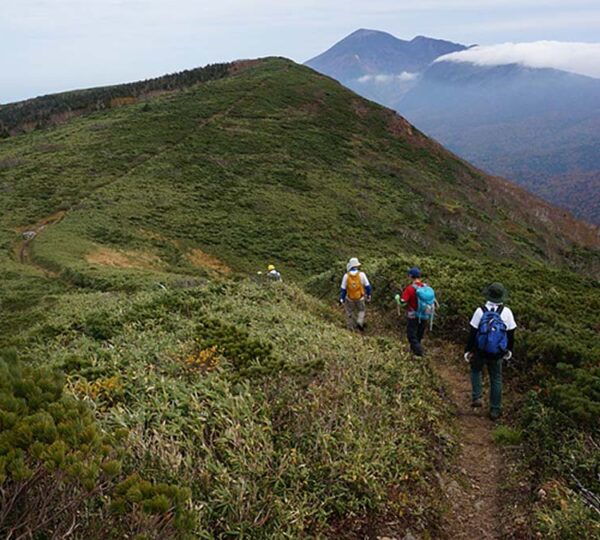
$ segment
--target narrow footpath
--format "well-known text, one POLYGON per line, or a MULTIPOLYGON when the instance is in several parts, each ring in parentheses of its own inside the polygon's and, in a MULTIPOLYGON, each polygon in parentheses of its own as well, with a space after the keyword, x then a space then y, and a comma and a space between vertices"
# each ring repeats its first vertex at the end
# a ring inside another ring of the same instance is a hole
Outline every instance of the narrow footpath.
POLYGON ((503 538, 501 518, 503 514, 501 502, 501 489, 503 461, 500 449, 493 439, 493 430, 495 425, 487 416, 486 399, 483 408, 473 409, 470 405, 470 386, 467 366, 463 367, 453 359, 447 359, 447 352, 433 349, 431 357, 431 366, 442 381, 445 393, 454 410, 458 432, 459 450, 454 466, 446 474, 442 486, 446 496, 448 507, 444 528, 448 538, 455 539, 481 540, 503 538))
MULTIPOLYGON (((440 391, 452 414, 456 440, 458 444, 457 452, 439 479, 444 498, 443 504, 447 509, 443 517, 441 534, 436 540, 472 540, 521 539, 530 538, 523 524, 507 523, 515 516, 514 509, 509 508, 514 501, 505 500, 507 494, 504 487, 508 478, 510 467, 506 460, 501 447, 494 441, 493 434, 496 424, 488 418, 488 395, 487 376, 484 372, 484 407, 475 409, 471 407, 471 389, 468 364, 464 363, 462 346, 446 341, 433 339, 427 335, 424 342, 427 362, 440 383, 440 391)), ((399 346, 409 352, 402 323, 391 326, 382 313, 372 310, 369 314, 369 336, 386 335, 399 340, 399 346)), ((389 527, 376 536, 377 540, 422 540, 421 536, 408 533, 404 530, 393 531, 394 527, 389 527)))
POLYGON ((59 223, 66 216, 66 211, 58 211, 42 219, 35 224, 28 227, 22 227, 19 231, 22 235, 21 241, 15 246, 15 252, 17 259, 20 263, 35 266, 44 273, 48 275, 54 276, 54 274, 46 269, 36 265, 31 255, 31 244, 46 228, 59 223))

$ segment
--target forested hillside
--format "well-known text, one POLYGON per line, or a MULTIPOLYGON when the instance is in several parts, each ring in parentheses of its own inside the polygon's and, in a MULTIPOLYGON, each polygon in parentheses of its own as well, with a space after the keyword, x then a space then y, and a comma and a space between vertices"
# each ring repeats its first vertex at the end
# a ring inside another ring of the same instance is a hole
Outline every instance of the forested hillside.
POLYGON ((470 314, 487 282, 500 279, 508 285, 520 327, 517 366, 508 373, 523 399, 508 416, 534 493, 543 486, 550 496, 531 505, 529 532, 560 539, 598 530, 598 519, 579 486, 597 493, 599 392, 598 351, 600 247, 597 229, 577 221, 502 179, 489 177, 430 140, 394 112, 364 100, 332 80, 286 60, 277 58, 243 63, 182 90, 82 115, 58 126, 6 138, 0 142, 0 509, 0 536, 108 538, 358 538, 416 533, 425 538, 445 538, 449 476, 461 444, 442 385, 430 362, 411 357, 398 340, 391 300, 409 265, 422 265, 443 302, 433 336, 438 351, 459 351, 470 314), (333 305, 347 257, 361 256, 374 284, 372 324, 366 337, 348 332, 333 305), (269 263, 277 264, 285 283, 270 283, 257 274, 269 263))
POLYGON ((234 66, 230 64, 215 64, 204 67, 180 72, 138 82, 73 91, 43 96, 15 103, 0 105, 0 138, 62 123, 73 117, 99 110, 133 104, 160 94, 182 89, 201 82, 218 79, 227 75, 234 66))

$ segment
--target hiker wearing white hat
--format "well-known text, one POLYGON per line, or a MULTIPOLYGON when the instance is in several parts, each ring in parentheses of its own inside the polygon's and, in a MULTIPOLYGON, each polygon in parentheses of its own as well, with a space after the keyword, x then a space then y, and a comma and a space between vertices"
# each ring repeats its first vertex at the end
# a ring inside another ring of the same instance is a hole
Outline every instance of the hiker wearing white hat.
POLYGON ((358 258, 352 257, 347 264, 345 273, 341 283, 340 302, 344 307, 347 315, 347 326, 352 331, 355 327, 364 332, 366 310, 366 302, 370 302, 371 298, 372 288, 366 275, 364 272, 358 271, 361 264, 358 258))

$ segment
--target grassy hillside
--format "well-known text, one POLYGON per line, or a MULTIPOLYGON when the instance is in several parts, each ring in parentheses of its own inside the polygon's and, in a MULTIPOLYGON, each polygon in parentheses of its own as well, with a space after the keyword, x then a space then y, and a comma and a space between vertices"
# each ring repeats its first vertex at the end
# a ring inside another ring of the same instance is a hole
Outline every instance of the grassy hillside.
MULTIPOLYGON (((600 325, 600 283, 570 272, 535 263, 496 262, 485 258, 465 260, 443 256, 419 256, 403 254, 397 257, 370 261, 365 268, 374 286, 374 302, 386 314, 391 330, 398 326, 393 296, 406 282, 405 270, 417 262, 425 271, 428 282, 435 288, 440 304, 434 335, 464 346, 468 333, 468 323, 475 308, 483 303, 482 290, 492 281, 501 281, 510 291, 507 303, 514 311, 517 323, 514 360, 506 366, 505 376, 520 395, 519 399, 512 396, 512 422, 518 436, 510 444, 521 443, 523 464, 530 470, 519 481, 532 474, 533 485, 552 494, 551 499, 538 505, 537 527, 547 538, 595 538, 600 531, 598 516, 583 503, 585 488, 592 493, 600 493, 600 482, 597 474, 600 461, 599 441, 600 433, 600 343, 598 336, 600 325)), ((339 285, 338 272, 330 271, 310 279, 306 287, 322 297, 334 296, 339 285)))
POLYGON ((438 479, 456 445, 438 383, 426 365, 405 355, 394 338, 355 336, 344 331, 341 317, 319 298, 334 297, 343 262, 351 254, 365 258, 375 286, 375 306, 388 311, 389 292, 415 259, 428 268, 444 304, 439 334, 455 340, 483 282, 499 275, 512 289, 522 331, 518 349, 533 375, 550 378, 524 411, 523 426, 534 426, 529 455, 545 460, 536 470, 566 483, 573 469, 567 455, 540 453, 534 446, 566 424, 578 475, 592 489, 597 425, 598 232, 499 179, 487 177, 432 142, 391 111, 362 100, 333 81, 281 58, 235 65, 228 75, 138 103, 91 113, 54 128, 11 137, 0 142, 0 486, 0 533, 61 535, 74 522, 85 537, 228 537, 281 538, 377 536, 387 520, 437 538, 443 510, 438 479), (278 287, 248 277, 276 262, 287 283, 278 287), (573 302, 586 317, 570 316, 573 302))
POLYGON ((34 244, 32 257, 51 270, 93 273, 87 261, 99 248, 144 252, 147 266, 171 272, 190 271, 190 253, 195 249, 217 257, 236 270, 249 270, 271 258, 296 276, 322 270, 351 252, 367 255, 392 255, 398 250, 499 255, 525 259, 552 260, 564 265, 568 253, 574 263, 597 267, 585 248, 598 245, 598 231, 559 215, 548 206, 501 181, 487 177, 431 142, 390 111, 358 98, 333 81, 284 60, 267 60, 236 75, 138 105, 97 113, 56 128, 6 140, 0 145, 0 180, 5 195, 2 199, 2 241, 6 247, 14 241, 14 229, 30 227, 60 210, 66 211, 63 221, 48 228, 34 244))
MULTIPOLYGON (((154 538, 192 533, 194 537, 234 536, 273 537, 335 536, 336 523, 341 520, 350 535, 367 517, 392 513, 414 527, 434 526, 440 512, 433 486, 440 443, 446 436, 446 418, 430 372, 421 364, 408 358, 388 339, 368 341, 344 332, 321 304, 293 287, 226 281, 189 289, 125 294, 73 292, 56 297, 48 318, 20 335, 18 360, 26 365, 65 372, 63 392, 93 406, 98 427, 112 434, 122 429, 124 439, 114 444, 121 474, 110 480, 91 474, 89 488, 79 506, 53 518, 48 526, 57 528, 77 510, 88 508, 88 517, 79 519, 80 529, 93 536, 145 533, 154 538), (176 509, 174 517, 139 500, 130 487, 122 494, 133 470, 145 480, 187 490, 193 505, 176 509), (151 529, 158 518, 161 527, 151 529)), ((49 452, 63 440, 65 458, 49 476, 59 484, 50 491, 58 496, 82 480, 70 477, 69 460, 81 460, 71 438, 45 424, 43 431, 34 414, 8 426, 2 441, 14 441, 32 472, 50 459, 49 452), (21 437, 28 425, 32 433, 24 441, 21 437)), ((24 491, 25 501, 0 524, 3 534, 23 518, 34 516, 33 502, 42 498, 45 478, 36 478, 24 491)), ((17 466, 19 456, 2 457, 3 486, 11 493, 24 482, 17 466)), ((1 387, 3 403, 23 395, 22 387, 1 387)), ((5 358, 0 369, 14 369, 15 358, 5 358)), ((36 383, 43 385, 49 375, 36 376, 36 383)), ((33 390, 23 400, 35 404, 33 390)))

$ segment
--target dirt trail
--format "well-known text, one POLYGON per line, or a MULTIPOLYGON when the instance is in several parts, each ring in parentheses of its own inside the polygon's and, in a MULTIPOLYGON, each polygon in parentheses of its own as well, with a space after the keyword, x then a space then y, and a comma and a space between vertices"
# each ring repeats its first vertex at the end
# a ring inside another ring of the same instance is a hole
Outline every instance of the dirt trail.
MULTIPOLYGON (((487 418, 486 399, 483 408, 473 409, 470 405, 470 385, 467 365, 462 370, 460 364, 449 358, 447 349, 433 350, 432 367, 441 379, 448 399, 452 404, 455 412, 460 448, 453 468, 447 473, 442 481, 448 504, 448 512, 445 519, 445 531, 450 539, 476 539, 481 540, 503 538, 501 481, 503 477, 503 460, 500 450, 494 441, 492 434, 495 424, 487 418)), ((460 351, 454 351, 451 358, 460 355, 460 351)))
POLYGON ((44 218, 33 225, 28 227, 22 228, 18 231, 23 235, 21 242, 17 244, 16 251, 19 261, 23 264, 34 264, 31 257, 30 248, 32 241, 47 227, 59 223, 66 216, 66 211, 58 211, 51 215, 44 218))
MULTIPOLYGON (((471 405, 471 389, 468 365, 462 360, 463 352, 461 347, 446 341, 433 340, 427 336, 424 343, 429 365, 441 381, 441 391, 453 415, 459 449, 455 458, 451 460, 448 468, 439 479, 447 509, 442 521, 442 529, 434 538, 442 540, 485 540, 511 538, 530 538, 523 517, 519 518, 521 525, 512 522, 518 514, 509 508, 510 501, 505 500, 507 494, 504 490, 510 468, 501 449, 493 439, 493 432, 496 424, 488 418, 488 379, 484 373, 484 407, 473 409, 471 405)), ((399 344, 408 354, 409 350, 402 325, 392 324, 384 313, 373 310, 369 314, 367 334, 371 336, 386 335, 400 340, 399 344)), ((386 524, 375 537, 379 540, 405 540, 427 538, 408 534, 404 528, 397 529, 386 524)))

